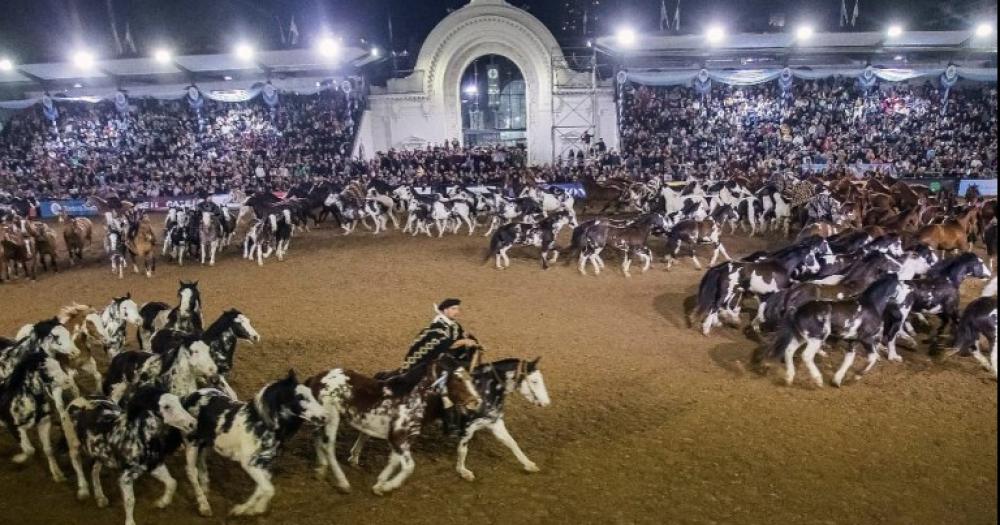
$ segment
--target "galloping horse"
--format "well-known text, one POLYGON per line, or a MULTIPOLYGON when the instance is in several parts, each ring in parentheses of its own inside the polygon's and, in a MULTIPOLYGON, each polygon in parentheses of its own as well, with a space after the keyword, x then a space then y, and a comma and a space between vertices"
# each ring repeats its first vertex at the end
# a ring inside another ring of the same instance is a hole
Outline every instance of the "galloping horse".
POLYGON ((125 243, 128 254, 132 260, 133 269, 135 273, 139 273, 137 262, 138 256, 143 258, 145 273, 148 278, 155 272, 156 260, 155 246, 156 240, 151 223, 148 217, 143 216, 137 225, 133 224, 130 228, 130 237, 125 243))
POLYGON ((33 244, 33 239, 11 224, 0 225, 0 245, 2 249, 4 262, 0 267, 0 280, 10 280, 10 271, 8 264, 16 270, 19 265, 31 280, 36 280, 36 259, 33 244))
POLYGON ((82 262, 84 249, 88 248, 92 240, 93 225, 91 220, 83 217, 67 218, 63 227, 63 237, 68 253, 70 264, 72 265, 78 262, 82 262))
POLYGON ((953 250, 970 251, 969 237, 974 234, 977 227, 977 221, 980 210, 977 206, 972 206, 956 217, 938 225, 929 225, 919 229, 916 234, 917 241, 926 245, 933 249, 945 251, 953 250))

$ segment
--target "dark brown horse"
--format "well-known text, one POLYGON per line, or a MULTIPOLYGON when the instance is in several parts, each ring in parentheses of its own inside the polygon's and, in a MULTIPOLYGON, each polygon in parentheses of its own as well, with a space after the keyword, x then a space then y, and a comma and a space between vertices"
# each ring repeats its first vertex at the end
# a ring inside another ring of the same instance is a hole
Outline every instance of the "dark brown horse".
POLYGON ((597 181, 593 176, 588 175, 581 178, 581 183, 584 188, 586 195, 581 214, 586 213, 587 209, 599 203, 604 203, 604 207, 597 212, 602 214, 612 206, 616 206, 618 212, 627 202, 629 183, 624 181, 609 180, 602 184, 597 181))
POLYGON ((0 280, 10 280, 11 267, 15 272, 19 266, 33 282, 36 278, 36 266, 37 260, 31 236, 23 232, 14 225, 8 224, 0 226, 0 244, 3 254, 3 263, 0 267, 0 280))

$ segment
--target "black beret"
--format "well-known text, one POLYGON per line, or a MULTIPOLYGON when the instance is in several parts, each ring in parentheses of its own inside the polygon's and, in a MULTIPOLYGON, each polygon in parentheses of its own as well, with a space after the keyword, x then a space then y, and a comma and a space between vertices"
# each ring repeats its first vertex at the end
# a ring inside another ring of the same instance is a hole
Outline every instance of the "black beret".
POLYGON ((438 311, 443 311, 447 309, 455 306, 459 306, 462 302, 458 299, 453 298, 449 298, 442 301, 438 306, 438 311))

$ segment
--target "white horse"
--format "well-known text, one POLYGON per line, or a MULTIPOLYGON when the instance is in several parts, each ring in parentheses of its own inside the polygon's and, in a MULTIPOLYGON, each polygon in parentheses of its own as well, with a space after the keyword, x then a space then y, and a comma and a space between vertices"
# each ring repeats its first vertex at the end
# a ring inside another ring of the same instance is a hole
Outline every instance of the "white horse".
POLYGON ((572 227, 576 227, 578 223, 574 207, 575 203, 574 197, 568 192, 563 192, 558 194, 532 187, 527 187, 521 192, 520 197, 527 197, 537 202, 541 208, 544 215, 561 210, 565 210, 569 215, 572 227))
POLYGON ((209 265, 214 267, 216 254, 221 243, 220 226, 218 222, 211 212, 207 211, 202 211, 202 216, 201 223, 199 227, 199 236, 201 260, 203 266, 206 262, 206 256, 209 260, 209 265))

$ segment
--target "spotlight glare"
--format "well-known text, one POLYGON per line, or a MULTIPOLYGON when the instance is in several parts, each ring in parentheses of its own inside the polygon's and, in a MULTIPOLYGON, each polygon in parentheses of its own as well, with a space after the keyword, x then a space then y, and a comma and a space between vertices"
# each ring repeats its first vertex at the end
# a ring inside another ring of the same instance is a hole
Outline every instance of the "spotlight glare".
POLYGON ((720 43, 725 39, 726 33, 724 29, 720 26, 713 26, 708 29, 706 33, 706 37, 709 43, 714 44, 720 43))
POLYGON ((158 63, 162 64, 166 64, 170 62, 172 58, 172 55, 170 51, 166 49, 156 49, 153 54, 153 59, 158 63))
POLYGON ((629 28, 623 28, 618 30, 616 34, 616 39, 621 46, 630 47, 634 46, 638 38, 636 33, 633 29, 629 28))
POLYGON ((975 31, 975 35, 980 38, 990 36, 993 32, 994 29, 992 25, 988 23, 981 23, 976 27, 975 31))
POLYGON ((339 55, 340 49, 339 42, 330 37, 325 37, 320 39, 317 45, 317 50, 319 54, 326 58, 333 58, 339 55))
POLYGON ((236 46, 234 50, 236 56, 240 59, 246 61, 252 60, 255 54, 254 48, 248 44, 243 43, 236 46))
POLYGON ((12 60, 8 58, 4 57, 5 58, 0 58, 0 71, 12 71, 14 67, 12 60))
POLYGON ((470 84, 463 89, 464 93, 471 96, 474 95, 478 94, 478 87, 474 84, 470 84))
POLYGON ((813 26, 805 25, 798 28, 796 32, 796 38, 801 41, 809 40, 813 36, 814 32, 813 26))
POLYGON ((72 62, 77 68, 86 70, 92 68, 95 62, 95 58, 93 54, 86 50, 82 50, 74 53, 71 58, 72 62))
POLYGON ((371 56, 377 58, 379 57, 381 53, 378 47, 373 47, 370 52, 371 56))
POLYGON ((887 33, 889 37, 893 38, 901 36, 903 33, 903 28, 898 25, 893 25, 888 28, 887 33))

